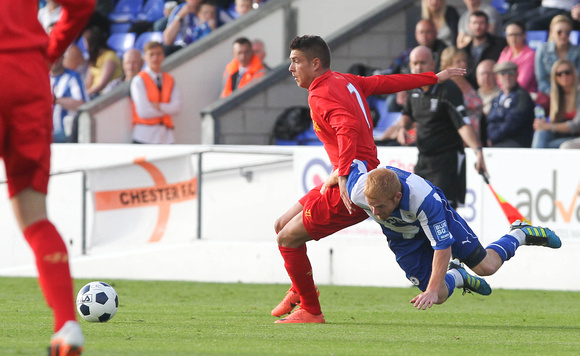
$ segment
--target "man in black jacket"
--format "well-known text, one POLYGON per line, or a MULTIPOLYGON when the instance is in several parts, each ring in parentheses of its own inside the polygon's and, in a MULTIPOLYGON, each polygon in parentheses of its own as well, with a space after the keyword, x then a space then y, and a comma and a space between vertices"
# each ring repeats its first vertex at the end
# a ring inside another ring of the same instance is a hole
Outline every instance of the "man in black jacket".
POLYGON ((478 87, 477 81, 475 76, 477 65, 482 61, 488 59, 497 61, 502 51, 507 45, 505 38, 488 34, 489 19, 486 13, 478 10, 473 12, 470 17, 468 26, 469 30, 472 34, 472 41, 464 48, 468 55, 468 70, 466 78, 476 90, 478 87))

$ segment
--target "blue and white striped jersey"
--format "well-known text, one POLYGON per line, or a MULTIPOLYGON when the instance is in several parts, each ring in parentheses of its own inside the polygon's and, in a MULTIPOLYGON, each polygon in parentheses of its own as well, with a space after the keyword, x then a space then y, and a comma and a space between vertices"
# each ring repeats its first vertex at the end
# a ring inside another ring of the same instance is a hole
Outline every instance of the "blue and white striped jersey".
POLYGON ((384 168, 391 170, 397 174, 402 185, 402 199, 389 218, 382 220, 373 214, 366 201, 363 191, 368 173, 366 166, 363 162, 355 160, 352 165, 347 184, 348 191, 353 203, 365 210, 369 216, 379 223, 393 251, 406 249, 411 245, 420 246, 427 238, 434 250, 449 248, 455 240, 451 233, 447 224, 446 213, 446 205, 443 200, 444 196, 439 189, 426 180, 417 175, 389 166, 384 168))
MULTIPOLYGON (((68 97, 86 102, 89 100, 82 80, 80 74, 72 70, 67 69, 66 68, 62 74, 54 77, 51 74, 51 87, 55 98, 63 98, 68 97)), ((53 133, 55 142, 65 142, 60 140, 62 140, 71 134, 72 128, 72 120, 77 112, 70 112, 58 104, 55 104, 53 108, 53 133)))

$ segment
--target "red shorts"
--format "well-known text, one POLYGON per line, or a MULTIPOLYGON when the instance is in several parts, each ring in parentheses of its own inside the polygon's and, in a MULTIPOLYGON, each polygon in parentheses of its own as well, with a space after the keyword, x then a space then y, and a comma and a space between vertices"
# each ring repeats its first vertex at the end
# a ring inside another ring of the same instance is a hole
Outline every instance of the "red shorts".
POLYGON ((369 217, 364 210, 355 206, 355 211, 350 215, 340 196, 340 190, 337 184, 321 195, 320 191, 322 184, 311 190, 298 201, 303 205, 303 223, 311 238, 315 240, 319 240, 338 231, 363 221, 369 217))
POLYGON ((32 51, 0 53, 0 77, 2 81, 0 88, 0 156, 4 158, 10 198, 29 187, 39 192, 46 194, 48 185, 50 166, 50 146, 52 139, 52 96, 50 87, 49 70, 44 53, 40 50, 32 51))

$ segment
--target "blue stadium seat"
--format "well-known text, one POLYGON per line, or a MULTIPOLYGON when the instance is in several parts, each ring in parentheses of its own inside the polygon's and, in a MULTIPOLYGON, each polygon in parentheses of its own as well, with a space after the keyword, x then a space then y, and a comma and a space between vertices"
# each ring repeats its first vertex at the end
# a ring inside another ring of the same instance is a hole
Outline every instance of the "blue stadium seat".
POLYGON ((376 126, 373 131, 373 135, 376 137, 382 135, 385 130, 392 125, 397 122, 402 115, 401 112, 387 112, 385 115, 381 116, 376 126))
POLYGON ((300 145, 305 145, 314 146, 323 145, 323 144, 316 135, 313 128, 313 125, 311 125, 310 128, 301 133, 296 136, 296 139, 300 145))
POLYGON ((294 140, 288 140, 276 139, 275 142, 276 145, 283 145, 285 146, 298 145, 298 141, 294 140))
POLYGON ((579 43, 580 31, 576 31, 571 31, 569 38, 570 43, 571 43, 574 45, 578 45, 579 43))
POLYGON ((137 13, 136 18, 137 21, 154 22, 164 16, 164 10, 165 0, 146 0, 146 1, 141 10, 137 13))
POLYGON ((145 44, 151 41, 155 41, 158 42, 163 43, 163 33, 162 31, 158 31, 156 32, 145 32, 140 35, 139 36, 136 40, 134 46, 138 50, 142 51, 145 44))
POLYGON ((134 33, 116 33, 111 35, 107 41, 107 45, 115 51, 119 57, 122 57, 125 51, 134 47, 136 36, 134 33))
POLYGON ((490 4, 492 7, 496 8, 499 13, 502 14, 507 12, 509 8, 509 3, 505 0, 492 0, 490 4))
POLYGON ((111 23, 110 28, 110 32, 111 34, 122 33, 127 33, 133 24, 130 22, 125 22, 123 23, 111 23))
POLYGON ((134 21, 139 13, 143 7, 143 0, 119 0, 113 11, 108 16, 110 20, 114 23, 121 23, 130 22, 134 21))
POLYGON ((528 46, 533 49, 536 50, 544 43, 547 41, 548 36, 548 32, 546 31, 527 31, 526 36, 528 46))

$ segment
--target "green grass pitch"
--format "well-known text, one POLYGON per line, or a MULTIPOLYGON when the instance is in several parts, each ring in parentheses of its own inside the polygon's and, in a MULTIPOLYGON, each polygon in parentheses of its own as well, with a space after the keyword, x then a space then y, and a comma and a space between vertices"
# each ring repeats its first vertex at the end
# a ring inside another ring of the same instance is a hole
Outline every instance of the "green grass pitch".
MULTIPOLYGON (((181 282, 105 280, 116 288, 120 299, 120 306, 116 316, 107 323, 89 323, 81 320, 87 343, 83 355, 352 355, 580 355, 580 292, 494 290, 491 296, 463 295, 459 289, 445 304, 436 306, 426 311, 417 311, 407 302, 419 292, 414 288, 384 288, 321 286, 321 301, 327 324, 275 324, 270 311, 284 295, 287 285, 222 284, 181 282)), ((0 278, 0 355, 44 355, 52 330, 52 318, 34 278, 0 278)), ((90 280, 75 280, 75 293, 81 287, 90 280)))

